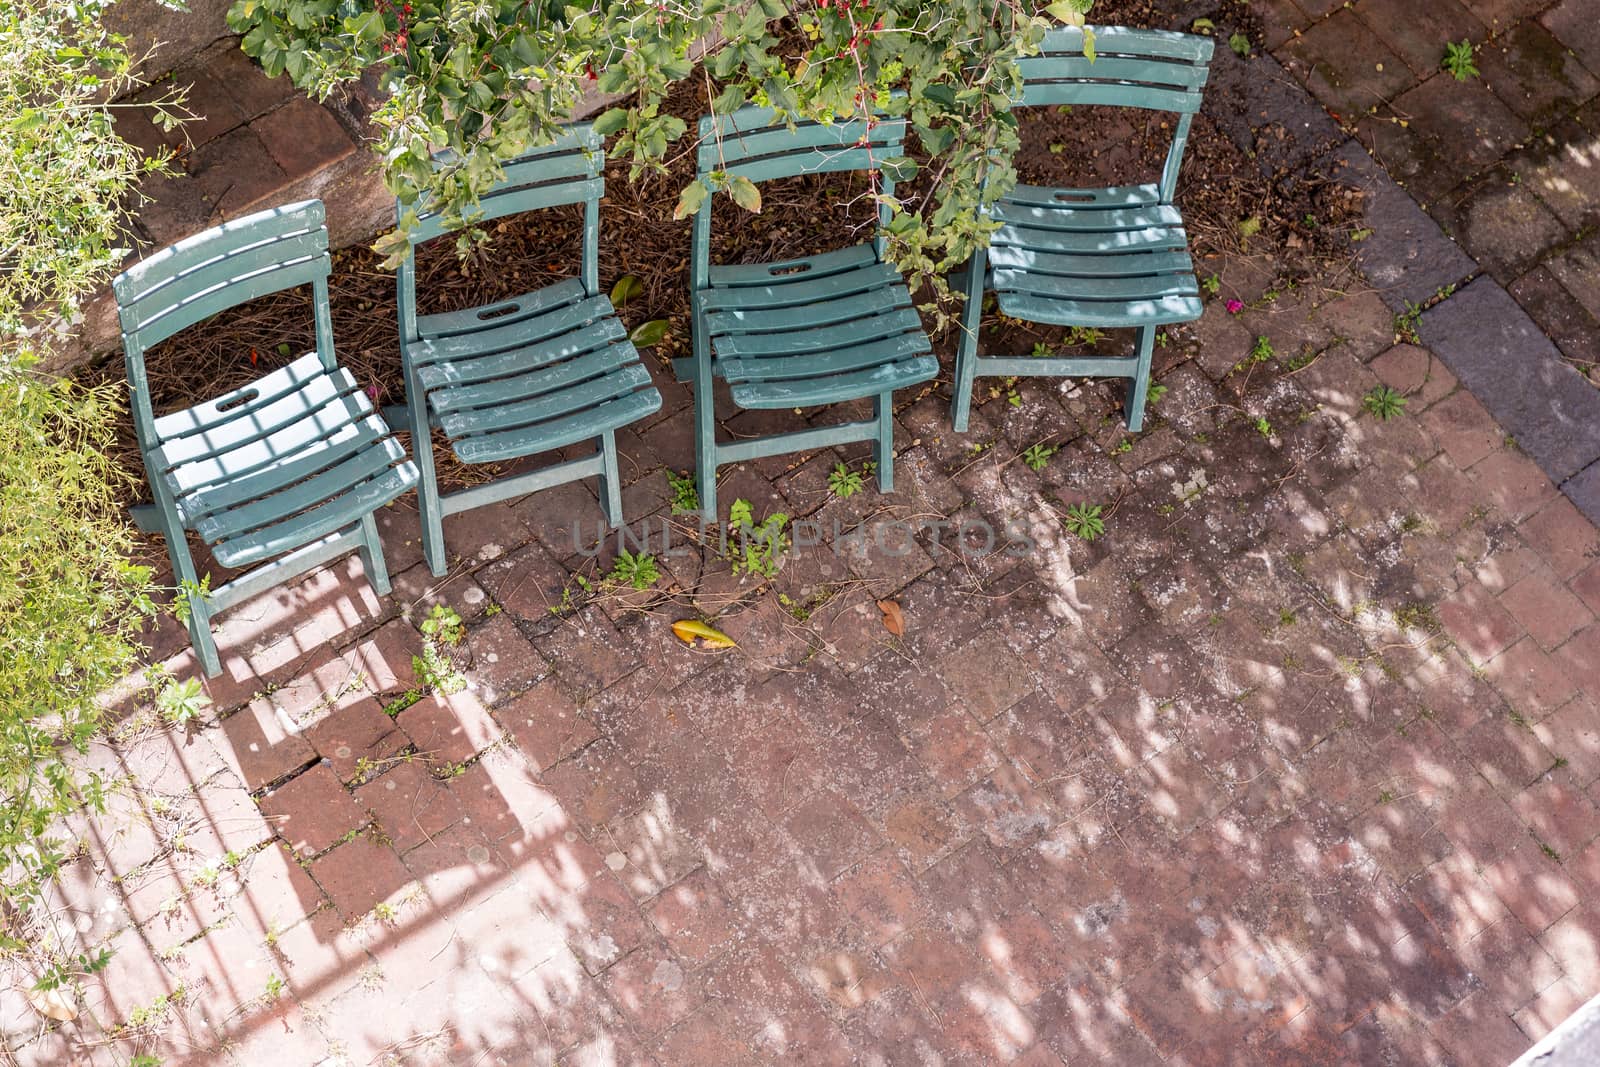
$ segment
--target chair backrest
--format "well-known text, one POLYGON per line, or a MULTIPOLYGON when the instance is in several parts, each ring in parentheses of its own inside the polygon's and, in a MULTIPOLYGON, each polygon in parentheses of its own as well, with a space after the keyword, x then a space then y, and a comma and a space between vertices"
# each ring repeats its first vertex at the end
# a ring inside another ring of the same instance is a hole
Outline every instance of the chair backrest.
MULTIPOLYGON (((886 198, 893 196, 894 182, 880 170, 884 160, 901 155, 907 121, 898 117, 848 120, 829 124, 799 119, 792 129, 769 108, 746 107, 730 114, 702 117, 699 124, 700 143, 697 154, 697 176, 702 179, 714 171, 758 182, 805 175, 850 171, 879 171, 878 191, 886 198)), ((708 285, 712 197, 707 197, 695 216, 691 252, 691 284, 698 289, 708 285)), ((887 226, 891 208, 880 202, 876 243, 881 258, 884 250, 883 228, 887 226)))
POLYGON ((154 416, 143 355, 150 347, 211 316, 254 299, 305 284, 312 285, 317 351, 324 366, 331 371, 336 367, 326 281, 331 271, 324 205, 320 200, 308 200, 255 213, 220 225, 165 248, 122 272, 113 280, 133 404, 133 415, 141 449, 152 445, 154 416))
MULTIPOLYGON (((476 210, 467 214, 467 223, 473 225, 534 210, 583 203, 585 208, 581 279, 589 296, 598 295, 599 202, 604 192, 602 143, 590 123, 567 125, 564 133, 552 143, 534 149, 504 165, 504 176, 480 196, 476 210)), ((398 271, 400 326, 404 339, 417 340, 414 257, 416 247, 451 230, 443 212, 431 209, 426 200, 416 210, 417 225, 409 234, 410 247, 398 271)), ((443 153, 436 160, 436 166, 448 166, 453 160, 443 153)), ((397 216, 408 210, 397 203, 397 216)))
POLYGON ((1113 27, 1094 27, 1096 59, 1091 62, 1084 53, 1084 35, 1081 29, 1065 27, 1046 32, 1039 55, 1018 61, 1025 85, 1020 103, 1026 106, 1071 105, 1099 105, 1163 111, 1178 114, 1175 134, 1162 175, 1161 192, 1164 203, 1172 199, 1192 117, 1200 109, 1215 44, 1209 37, 1174 32, 1113 27))

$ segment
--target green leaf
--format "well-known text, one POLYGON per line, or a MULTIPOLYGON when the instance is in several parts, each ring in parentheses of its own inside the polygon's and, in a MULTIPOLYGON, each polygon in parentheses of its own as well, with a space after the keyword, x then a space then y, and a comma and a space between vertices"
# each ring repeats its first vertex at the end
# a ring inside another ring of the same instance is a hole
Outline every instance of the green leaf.
POLYGON ((674 220, 681 220, 697 213, 708 197, 709 191, 702 181, 696 180, 688 185, 681 191, 678 203, 673 214, 674 220))
POLYGON ((370 44, 382 39, 386 28, 383 17, 375 11, 369 11, 344 19, 345 30, 355 36, 359 41, 370 44))
POLYGON ((1235 33, 1229 37, 1229 46, 1235 53, 1242 57, 1248 57, 1251 53, 1252 47, 1248 36, 1242 33, 1235 33))
POLYGON ((605 137, 620 130, 627 124, 628 112, 625 108, 612 108, 605 112, 593 121, 593 127, 596 134, 601 137, 605 137))
POLYGON ((610 298, 614 307, 622 307, 632 298, 640 294, 643 290, 642 282, 636 275, 628 274, 618 279, 610 293, 610 298))
POLYGON ((661 342, 669 332, 670 324, 667 319, 654 319, 641 324, 630 333, 629 338, 637 347, 651 347, 661 342))
POLYGON ((1215 23, 1210 18, 1197 18, 1192 23, 1191 28, 1193 32, 1203 34, 1209 34, 1215 30, 1215 23))
POLYGON ((897 183, 908 182, 917 174, 918 166, 915 160, 906 156, 896 156, 881 161, 880 169, 885 178, 897 183))
POLYGON ((741 175, 733 177, 728 184, 728 193, 736 204, 754 213, 760 213, 762 204, 760 191, 750 179, 741 175))

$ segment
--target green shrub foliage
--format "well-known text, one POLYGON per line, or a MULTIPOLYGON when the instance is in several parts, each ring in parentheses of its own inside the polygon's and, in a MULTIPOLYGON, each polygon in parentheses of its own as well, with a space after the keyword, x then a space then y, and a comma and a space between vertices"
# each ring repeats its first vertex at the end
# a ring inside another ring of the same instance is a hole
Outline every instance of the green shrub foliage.
MULTIPOLYGON (((582 5, 546 0, 235 0, 228 21, 270 74, 285 73, 299 86, 321 96, 377 66, 389 96, 375 116, 387 185, 407 205, 427 194, 463 232, 463 245, 479 236, 470 227, 473 205, 506 161, 548 138, 590 91, 630 94, 595 120, 616 154, 632 161, 632 178, 664 169, 663 161, 687 131, 684 120, 661 111, 673 83, 700 76, 715 87, 714 110, 723 114, 749 102, 774 107, 786 116, 827 121, 860 114, 868 107, 908 117, 930 167, 923 204, 894 203, 890 256, 921 280, 961 263, 989 231, 976 209, 1014 186, 1015 121, 1007 107, 1021 85, 1017 59, 1036 52, 1045 30, 1056 21, 1082 25, 1093 0, 1056 0, 1045 9, 1012 0, 594 0, 582 5), (451 148, 459 162, 439 174, 430 163, 435 148, 451 148)), ((729 192, 745 208, 760 209, 749 187, 714 174, 709 186, 694 182, 680 191, 678 214, 689 214, 713 192, 729 192)), ((394 261, 404 249, 404 221, 376 247, 394 261)), ((902 183, 918 169, 910 158, 899 158, 885 168, 902 183)))
POLYGON ((126 477, 111 458, 116 418, 125 390, 114 384, 90 388, 40 373, 40 362, 72 327, 81 301, 127 254, 119 245, 122 217, 136 181, 153 166, 115 134, 109 102, 134 86, 123 42, 100 26, 104 0, 76 0, 72 3, 0 0, 0 157, 6 161, 0 189, 0 631, 0 888, 11 920, 0 933, 0 947, 19 948, 29 906, 60 859, 48 837, 49 828, 82 800, 98 804, 99 782, 74 780, 69 752, 83 749, 102 725, 100 697, 134 667, 140 624, 151 607, 148 569, 130 564, 131 538, 114 511, 126 477))

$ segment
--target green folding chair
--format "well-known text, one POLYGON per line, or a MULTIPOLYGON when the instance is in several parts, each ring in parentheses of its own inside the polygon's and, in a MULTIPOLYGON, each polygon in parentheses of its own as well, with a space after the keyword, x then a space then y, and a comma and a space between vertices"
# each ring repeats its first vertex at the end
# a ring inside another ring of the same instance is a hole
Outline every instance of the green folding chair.
MULTIPOLYGON (((877 235, 872 242, 782 262, 715 266, 710 263, 712 207, 709 197, 694 218, 691 257, 693 358, 674 362, 679 377, 693 382, 698 490, 705 520, 716 520, 716 469, 724 464, 859 441, 874 441, 880 492, 891 492, 893 481, 893 391, 934 379, 939 367, 899 270, 883 261, 888 208, 880 206, 877 235), (872 419, 718 444, 712 390, 714 377, 728 382, 734 404, 746 409, 795 409, 871 397, 875 406, 872 419)), ((878 171, 879 191, 890 197, 894 184, 880 169, 883 160, 901 155, 905 119, 857 120, 830 124, 802 121, 793 129, 778 123, 771 109, 748 107, 728 115, 701 118, 697 169, 702 180, 715 171, 757 182, 802 175, 847 171, 878 171)))
POLYGON ((417 314, 414 254, 417 246, 446 232, 445 219, 423 206, 398 275, 401 346, 415 461, 422 475, 419 491, 424 555, 434 575, 446 573, 443 517, 574 480, 597 475, 602 510, 611 527, 624 523, 614 431, 659 410, 662 400, 598 279, 599 201, 603 193, 601 140, 588 124, 570 126, 558 140, 506 164, 504 177, 482 196, 474 224, 533 210, 582 203, 585 211, 581 275, 508 300, 447 313, 417 314), (466 465, 502 461, 549 451, 592 438, 594 453, 443 495, 438 489, 430 427, 441 428, 455 456, 466 465))
POLYGON ((1159 183, 1091 189, 1055 188, 1020 184, 991 209, 999 224, 987 252, 979 251, 966 268, 965 303, 956 359, 952 420, 955 431, 967 430, 975 379, 980 376, 1101 376, 1129 378, 1124 412, 1130 432, 1141 430, 1155 337, 1160 326, 1198 319, 1203 311, 1180 210, 1172 203, 1192 117, 1199 110, 1214 46, 1210 38, 1170 32, 1106 27, 1095 29, 1097 57, 1092 63, 1083 53, 1083 31, 1063 27, 1046 33, 1040 56, 1020 60, 1024 83, 1020 106, 1095 105, 1135 108, 1176 113, 1175 132, 1159 183), (1135 329, 1135 353, 1125 357, 1050 357, 979 355, 979 325, 985 288, 994 291, 1000 313, 1020 320, 1064 326, 1135 329))
POLYGON ((361 554, 368 579, 381 596, 391 590, 373 513, 417 484, 417 471, 353 377, 335 362, 327 288, 331 268, 322 202, 305 201, 228 222, 155 253, 114 280, 138 443, 155 497, 154 507, 135 516, 162 533, 189 612, 188 630, 205 675, 216 676, 222 669, 209 622, 215 614, 354 549, 361 554), (316 350, 217 399, 157 417, 153 409, 145 363, 148 348, 203 320, 260 296, 308 284, 312 287, 316 350), (203 595, 185 531, 200 535, 218 564, 231 569, 265 564, 203 595))

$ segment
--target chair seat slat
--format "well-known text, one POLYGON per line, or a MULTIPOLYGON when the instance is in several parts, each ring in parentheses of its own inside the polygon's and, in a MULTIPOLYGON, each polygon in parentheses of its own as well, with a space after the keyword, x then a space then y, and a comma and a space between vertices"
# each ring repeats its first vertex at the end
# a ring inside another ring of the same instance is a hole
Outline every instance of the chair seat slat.
POLYGON ((1131 251, 1120 254, 1081 255, 1046 252, 1009 246, 990 249, 989 262, 992 268, 1074 278, 1125 278, 1153 276, 1193 271, 1192 260, 1186 252, 1160 251, 1131 251))
POLYGON ((206 541, 213 544, 264 527, 332 500, 407 458, 398 442, 389 437, 365 447, 329 449, 325 468, 287 484, 271 494, 210 514, 196 522, 193 528, 206 541))
POLYGON ((994 246, 1041 252, 1113 257, 1134 251, 1180 251, 1187 247, 1186 231, 1169 227, 1155 227, 1136 230, 1103 232, 1080 232, 1016 226, 1007 226, 996 232, 993 241, 994 246))
POLYGON ((320 407, 282 427, 268 436, 242 441, 224 451, 174 465, 165 474, 176 493, 186 493, 250 475, 296 455, 332 437, 343 428, 366 419, 379 419, 364 394, 353 392, 338 395, 320 407))
POLYGON ((886 264, 871 263, 851 271, 815 278, 799 275, 792 280, 777 279, 773 285, 705 290, 701 298, 701 306, 709 313, 724 311, 755 311, 790 307, 850 296, 869 291, 903 284, 900 273, 886 264))
POLYGON ((800 276, 815 277, 847 271, 877 261, 877 253, 869 243, 849 246, 816 255, 765 263, 716 265, 709 268, 709 283, 712 288, 772 285, 775 279, 800 276))
POLYGON ((525 294, 491 304, 448 312, 417 316, 418 337, 430 341, 509 325, 513 323, 547 314, 560 307, 580 303, 589 297, 580 280, 575 278, 568 278, 525 294))
POLYGON ((1208 70, 1183 57, 1131 57, 1099 54, 1093 62, 1081 54, 1064 53, 1043 53, 1038 56, 1021 58, 1018 62, 1019 71, 1025 79, 1050 81, 1075 80, 1111 83, 1136 83, 1187 90, 1198 88, 1206 83, 1208 70))
POLYGON ((939 374, 939 362, 930 354, 843 374, 788 381, 769 381, 735 384, 730 387, 731 396, 739 406, 752 409, 781 409, 824 405, 867 396, 877 396, 931 380, 939 374))
POLYGON ((240 567, 268 559, 348 526, 414 487, 419 473, 410 461, 389 468, 380 475, 317 507, 237 538, 218 543, 212 550, 214 557, 225 567, 240 567))
MULTIPOLYGON (((445 432, 455 439, 475 433, 524 426, 589 408, 634 390, 649 387, 651 383, 649 374, 642 364, 635 361, 598 377, 568 384, 530 399, 442 415, 440 421, 445 432)), ((610 353, 595 353, 601 357, 610 358, 610 353)))
POLYGON ((820 378, 894 362, 931 351, 928 339, 920 333, 904 333, 895 336, 868 341, 852 346, 814 353, 799 353, 758 357, 723 359, 719 363, 722 376, 731 383, 803 380, 809 378, 820 378))
POLYGON ((303 419, 330 402, 355 390, 357 385, 348 372, 341 368, 334 373, 326 373, 267 403, 253 407, 241 405, 235 417, 214 423, 202 431, 164 442, 151 455, 160 470, 218 455, 270 435, 303 419))
POLYGON ((646 417, 661 409, 660 393, 652 389, 625 394, 593 407, 531 426, 471 436, 452 441, 452 449, 462 462, 471 463, 497 462, 564 447, 628 425, 646 417))
POLYGON ((461 359, 487 355, 537 344, 614 316, 614 312, 607 296, 596 296, 537 315, 524 315, 491 320, 473 333, 460 332, 444 337, 406 344, 406 353, 414 365, 420 368, 461 359))
POLYGON ((885 337, 922 330, 921 318, 913 308, 902 307, 887 312, 851 318, 846 322, 809 329, 791 330, 774 333, 722 333, 717 340, 717 351, 727 358, 756 358, 777 354, 802 354, 844 347, 867 339, 885 337))
POLYGON ((1025 293, 1075 300, 1114 301, 1137 301, 1169 296, 1198 296, 1198 285, 1192 272, 1181 272, 1150 276, 1104 278, 1056 276, 1028 270, 995 270, 992 275, 992 286, 998 291, 1025 293))
MULTIPOLYGON (((1093 26, 1097 54, 1109 57, 1163 57, 1186 60, 1200 64, 1209 64, 1216 46, 1211 38, 1189 33, 1118 26, 1093 26)), ((1080 28, 1062 26, 1047 31, 1041 43, 1041 51, 1045 54, 1083 55, 1085 35, 1080 28)))
POLYGON ((1160 227, 1174 227, 1183 225, 1182 213, 1173 205, 1153 205, 1131 208, 1077 208, 1069 204, 1054 208, 1016 205, 1002 201, 994 207, 993 217, 1005 224, 1028 226, 1033 228, 1062 230, 1072 232, 1115 232, 1160 227))
POLYGON ((999 309, 1007 315, 1027 321, 1066 326, 1117 328, 1162 325, 1191 321, 1201 316, 1204 307, 1198 297, 1170 295, 1156 300, 1131 301, 1119 300, 1100 302, 1087 300, 1055 299, 1035 294, 1001 290, 996 293, 999 309))
POLYGON ((532 343, 482 356, 465 355, 419 368, 418 375, 426 391, 457 390, 482 383, 485 396, 492 395, 497 380, 536 370, 605 346, 626 337, 626 331, 616 317, 608 317, 597 322, 592 322, 552 338, 538 339, 532 343))
POLYGON ((209 401, 156 418, 153 423, 156 441, 164 442, 183 437, 249 415, 328 373, 315 353, 308 353, 250 383, 209 401))
POLYGON ((342 426, 327 438, 300 452, 276 459, 252 474, 200 489, 185 490, 173 482, 180 511, 186 525, 192 525, 204 516, 269 495, 319 471, 333 462, 335 458, 384 439, 390 431, 378 418, 367 418, 342 426))
POLYGON ((1161 202, 1159 185, 1152 183, 1092 188, 1065 188, 1018 183, 1003 198, 1005 203, 1022 207, 1052 208, 1087 208, 1110 207, 1134 208, 1156 205, 1161 202))
POLYGON ((623 342, 590 349, 575 357, 558 362, 548 362, 515 375, 473 385, 430 390, 428 399, 430 408, 441 415, 474 410, 502 408, 553 392, 596 375, 609 372, 639 360, 634 346, 623 342))
POLYGON ((755 309, 712 313, 705 316, 705 324, 713 338, 724 334, 745 333, 761 334, 782 331, 813 329, 852 321, 911 306, 909 292, 901 285, 880 287, 846 297, 782 309, 755 309))

